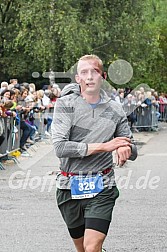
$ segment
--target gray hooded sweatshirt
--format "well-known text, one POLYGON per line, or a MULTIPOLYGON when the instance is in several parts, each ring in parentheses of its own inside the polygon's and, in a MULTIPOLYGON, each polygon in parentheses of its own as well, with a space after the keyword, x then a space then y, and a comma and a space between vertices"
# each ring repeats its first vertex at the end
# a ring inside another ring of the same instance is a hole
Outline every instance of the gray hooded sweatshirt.
MULTIPOLYGON (((129 137, 132 142, 132 154, 129 160, 135 160, 137 156, 137 149, 134 143, 132 134, 129 127, 126 115, 122 108, 122 106, 108 97, 104 90, 100 89, 100 95, 101 99, 97 106, 93 109, 80 94, 80 86, 77 84, 69 84, 61 91, 61 97, 57 100, 55 105, 52 126, 52 138, 56 154, 60 161, 60 170, 77 174, 86 174, 91 172, 96 173, 112 167, 113 161, 112 152, 105 152, 89 155, 87 155, 88 143, 102 143, 107 142, 116 137, 129 137)), ((68 181, 70 179, 60 174, 57 178, 57 187, 61 189, 70 189, 68 181)), ((114 171, 112 170, 109 176, 114 176, 114 171)))

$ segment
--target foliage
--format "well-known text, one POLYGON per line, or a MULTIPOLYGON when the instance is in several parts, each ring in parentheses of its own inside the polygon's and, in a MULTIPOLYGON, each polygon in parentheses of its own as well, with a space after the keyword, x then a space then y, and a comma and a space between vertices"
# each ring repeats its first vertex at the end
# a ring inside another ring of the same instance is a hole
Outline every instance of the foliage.
POLYGON ((134 71, 134 75, 130 83, 126 84, 132 87, 140 83, 145 82, 158 90, 167 92, 167 63, 167 21, 166 16, 167 10, 167 6, 163 0, 148 0, 144 1, 140 0, 90 0, 85 0, 81 1, 75 0, 28 0, 0 0, 0 27, 1 31, 0 36, 0 80, 8 80, 9 78, 16 77, 21 81, 25 81, 38 83, 48 81, 45 79, 32 79, 33 72, 56 71, 67 71, 77 62, 78 58, 84 54, 94 53, 102 58, 106 71, 111 63, 118 59, 124 59, 132 64, 134 71))

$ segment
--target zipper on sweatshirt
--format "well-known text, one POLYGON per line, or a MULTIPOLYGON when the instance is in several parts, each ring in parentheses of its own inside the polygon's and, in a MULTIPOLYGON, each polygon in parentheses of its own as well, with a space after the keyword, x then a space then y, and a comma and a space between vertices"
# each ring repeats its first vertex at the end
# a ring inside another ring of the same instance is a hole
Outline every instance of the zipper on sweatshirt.
POLYGON ((94 117, 94 108, 92 112, 93 112, 92 114, 92 118, 94 118, 94 117))

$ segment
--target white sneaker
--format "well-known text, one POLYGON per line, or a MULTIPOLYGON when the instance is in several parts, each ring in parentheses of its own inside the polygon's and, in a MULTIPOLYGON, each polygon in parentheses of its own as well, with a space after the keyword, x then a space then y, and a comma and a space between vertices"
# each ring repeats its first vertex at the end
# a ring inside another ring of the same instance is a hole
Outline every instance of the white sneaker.
POLYGON ((21 156, 26 157, 30 157, 31 155, 27 152, 25 151, 21 153, 21 156))
POLYGON ((50 136, 50 133, 47 131, 45 131, 45 134, 46 136, 50 136))

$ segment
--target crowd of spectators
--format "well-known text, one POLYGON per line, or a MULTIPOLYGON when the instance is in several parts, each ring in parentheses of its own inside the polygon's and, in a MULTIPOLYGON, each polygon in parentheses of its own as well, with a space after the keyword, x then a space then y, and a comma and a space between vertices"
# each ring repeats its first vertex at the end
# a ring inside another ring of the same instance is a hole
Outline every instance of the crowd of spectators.
POLYGON ((133 91, 129 89, 112 89, 111 96, 112 99, 116 101, 122 105, 126 113, 131 126, 132 130, 138 131, 135 125, 138 125, 142 130, 145 125, 150 125, 154 121, 152 117, 152 113, 154 110, 157 121, 166 121, 167 123, 167 94, 163 93, 158 94, 158 92, 153 89, 151 89, 148 91, 145 90, 144 87, 140 87, 140 88, 134 91, 133 91), (142 120, 141 122, 141 118, 142 116, 142 120))
MULTIPOLYGON (((17 79, 11 79, 9 84, 5 81, 1 82, 0 91, 0 118, 9 117, 15 118, 16 125, 19 125, 21 132, 19 147, 22 153, 26 152, 28 144, 30 145, 35 143, 35 141, 39 135, 38 129, 39 125, 36 124, 35 117, 36 113, 45 113, 45 117, 42 123, 44 127, 44 134, 49 137, 50 135, 50 128, 52 120, 52 116, 54 105, 57 99, 61 94, 61 90, 57 84, 45 85, 41 90, 36 90, 36 87, 34 83, 25 83, 20 84, 17 79)), ((167 94, 162 93, 160 94, 153 89, 149 91, 145 92, 144 88, 140 87, 139 89, 133 92, 129 89, 117 89, 117 90, 113 88, 110 94, 112 100, 114 100, 122 105, 127 115, 131 129, 136 131, 140 130, 135 126, 137 125, 144 126, 144 124, 148 125, 148 123, 151 119, 152 107, 157 112, 155 113, 157 120, 167 121, 167 94), (141 121, 141 114, 143 119, 141 121)), ((1 125, 0 140, 0 146, 3 141, 2 127, 1 125)), ((17 130, 15 126, 14 130, 17 135, 17 130)))
MULTIPOLYGON (((35 121, 35 117, 36 113, 43 112, 45 113, 45 117, 42 123, 44 124, 45 131, 44 132, 45 135, 48 136, 50 135, 50 128, 52 120, 52 111, 54 107, 56 100, 60 95, 61 90, 59 88, 57 84, 45 86, 42 90, 36 90, 36 87, 34 83, 25 83, 19 84, 17 79, 11 79, 9 84, 4 81, 1 83, 0 92, 0 118, 7 117, 14 117, 17 124, 21 130, 21 134, 19 146, 21 153, 25 153, 27 150, 27 146, 34 144, 39 135, 38 129, 39 125, 37 125, 35 121)), ((0 143, 1 145, 3 141, 3 136, 0 143)), ((17 130, 15 126, 15 130, 17 134, 17 130)))

